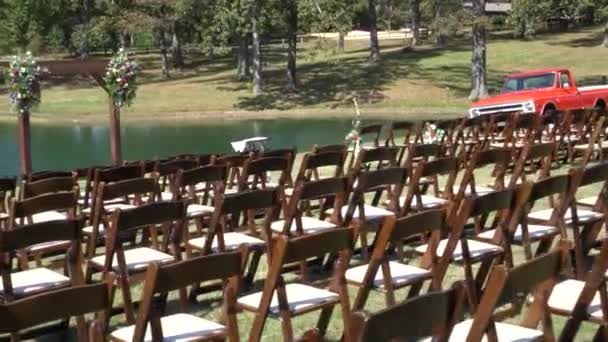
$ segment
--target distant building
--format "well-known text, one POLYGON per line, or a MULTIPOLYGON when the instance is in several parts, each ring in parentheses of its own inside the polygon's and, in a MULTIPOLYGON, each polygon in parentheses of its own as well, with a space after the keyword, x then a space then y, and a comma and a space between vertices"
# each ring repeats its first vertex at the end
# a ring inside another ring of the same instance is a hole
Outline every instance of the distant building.
MULTIPOLYGON (((498 15, 502 14, 506 15, 510 14, 512 9, 512 5, 511 1, 486 1, 486 13, 490 15, 498 15)), ((472 8, 472 1, 468 0, 464 0, 464 6, 467 8, 472 8)))

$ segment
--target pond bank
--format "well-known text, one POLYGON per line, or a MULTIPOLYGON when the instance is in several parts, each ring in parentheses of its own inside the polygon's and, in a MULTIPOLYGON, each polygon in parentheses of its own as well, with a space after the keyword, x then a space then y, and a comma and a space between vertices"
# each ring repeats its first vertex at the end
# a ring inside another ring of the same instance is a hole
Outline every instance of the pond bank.
MULTIPOLYGON (((340 109, 322 109, 243 111, 227 111, 156 113, 130 113, 128 109, 123 112, 121 118, 122 122, 140 122, 144 123, 181 122, 185 123, 194 122, 212 122, 254 120, 297 119, 318 119, 349 118, 353 116, 353 111, 346 108, 340 109)), ((410 109, 392 108, 362 108, 362 115, 364 119, 416 120, 450 118, 464 116, 466 111, 459 108, 414 108, 410 109)), ((51 114, 34 112, 31 117, 32 123, 43 124, 62 124, 75 123, 88 124, 105 123, 108 119, 106 113, 90 114, 51 114)), ((6 112, 0 112, 0 122, 14 122, 16 114, 6 112)))

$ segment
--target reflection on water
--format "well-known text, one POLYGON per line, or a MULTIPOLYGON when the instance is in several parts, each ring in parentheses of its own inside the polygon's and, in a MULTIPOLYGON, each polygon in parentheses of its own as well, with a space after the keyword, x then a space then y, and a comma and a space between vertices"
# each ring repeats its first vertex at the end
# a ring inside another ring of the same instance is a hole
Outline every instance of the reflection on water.
MULTIPOLYGON (((235 121, 216 123, 134 123, 122 125, 123 157, 128 160, 147 159, 183 153, 198 153, 231 152, 229 142, 254 136, 266 136, 270 138, 272 146, 276 148, 296 145, 300 151, 310 150, 312 144, 332 144, 342 142, 351 125, 350 119, 295 119, 261 120, 235 121)), ((107 125, 39 125, 33 124, 31 129, 33 170, 60 169, 71 169, 92 165, 103 165, 109 163, 110 157, 107 125)), ((0 123, 0 175, 15 175, 18 171, 17 123, 0 123)))

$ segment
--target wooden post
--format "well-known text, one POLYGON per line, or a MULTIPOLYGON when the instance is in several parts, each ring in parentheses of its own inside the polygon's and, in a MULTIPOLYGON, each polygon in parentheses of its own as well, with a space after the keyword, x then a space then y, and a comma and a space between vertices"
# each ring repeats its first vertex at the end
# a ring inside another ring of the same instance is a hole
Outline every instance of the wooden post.
POLYGON ((120 119, 120 109, 114 103, 111 97, 109 98, 110 134, 110 142, 112 162, 115 165, 122 165, 121 142, 120 119))
POLYGON ((30 112, 24 112, 19 114, 18 119, 19 142, 20 156, 20 166, 22 175, 26 175, 30 173, 32 169, 31 166, 31 146, 30 123, 30 112))

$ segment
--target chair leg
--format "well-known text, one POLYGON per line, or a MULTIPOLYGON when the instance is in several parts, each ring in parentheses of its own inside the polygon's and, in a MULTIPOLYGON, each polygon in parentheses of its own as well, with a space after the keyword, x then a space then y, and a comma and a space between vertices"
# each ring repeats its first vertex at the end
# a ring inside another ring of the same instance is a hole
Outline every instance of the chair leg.
POLYGON ((317 323, 317 328, 319 332, 319 336, 322 338, 326 334, 327 330, 331 317, 333 313, 334 306, 332 305, 333 306, 329 306, 322 309, 319 317, 317 323))
POLYGON ((135 317, 133 307, 132 296, 131 296, 129 280, 123 276, 119 276, 118 280, 120 285, 121 290, 123 299, 123 305, 126 318, 128 324, 135 324, 135 317))
POLYGON ((243 280, 244 286, 248 287, 252 285, 255 278, 255 275, 262 255, 262 251, 256 250, 251 253, 251 261, 249 262, 249 266, 246 275, 245 275, 243 280))

